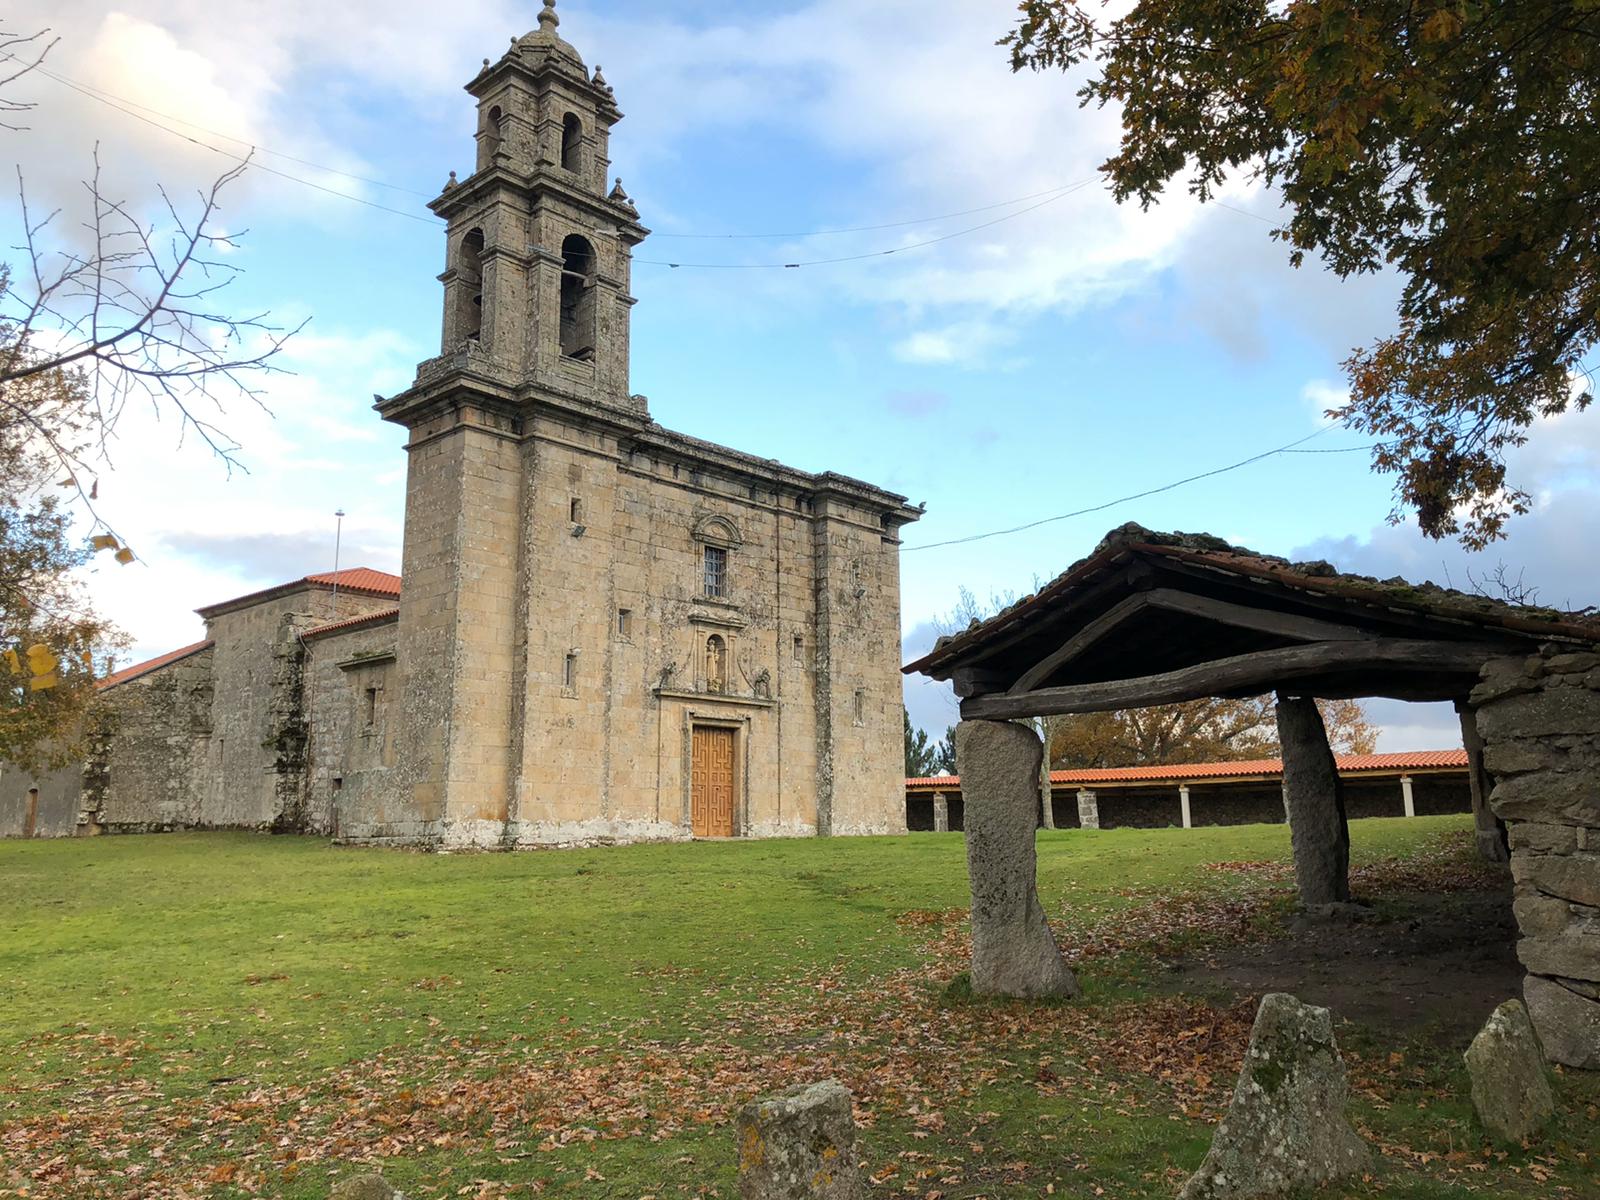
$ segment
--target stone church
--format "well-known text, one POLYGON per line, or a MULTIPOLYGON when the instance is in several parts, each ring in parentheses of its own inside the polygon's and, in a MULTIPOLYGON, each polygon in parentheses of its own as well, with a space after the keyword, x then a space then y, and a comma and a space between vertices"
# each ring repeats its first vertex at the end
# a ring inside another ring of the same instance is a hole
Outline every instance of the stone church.
POLYGON ((899 530, 920 515, 901 497, 842 475, 806 473, 662 428, 629 384, 630 255, 649 233, 620 182, 610 183, 609 131, 622 118, 612 89, 558 33, 554 0, 546 0, 538 26, 466 85, 477 102, 476 168, 430 204, 446 224, 442 348, 405 392, 378 402, 377 414, 409 431, 402 579, 365 569, 314 576, 203 609, 207 640, 107 678, 87 764, 43 779, 0 772, 0 833, 37 835, 187 828, 259 828, 326 833, 342 841, 480 849, 672 838, 888 833, 904 830, 898 563, 899 530))

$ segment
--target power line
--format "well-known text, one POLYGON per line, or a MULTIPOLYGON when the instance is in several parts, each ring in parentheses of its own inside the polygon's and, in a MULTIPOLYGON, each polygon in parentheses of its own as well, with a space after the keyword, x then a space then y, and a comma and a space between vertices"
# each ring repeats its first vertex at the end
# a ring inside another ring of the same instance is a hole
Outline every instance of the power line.
POLYGON ((1013 527, 969 535, 937 542, 901 548, 902 554, 981 541, 1022 532, 1050 524, 1103 511, 1121 504, 1171 491, 1188 484, 1231 472, 1278 455, 1292 453, 1349 453, 1370 450, 1372 446, 1362 446, 1306 450, 1296 449, 1336 427, 1336 423, 1330 423, 1315 432, 1290 443, 1222 467, 1187 477, 1164 485, 1070 512, 1043 518, 1013 527))
POLYGON ((772 240, 795 239, 884 230, 932 223, 1004 208, 1094 182, 1092 178, 975 208, 932 216, 875 224, 786 233, 728 233, 708 234, 652 232, 652 239, 699 240, 772 240))
POLYGON ((636 264, 663 266, 672 269, 744 270, 788 270, 869 260, 899 254, 956 239, 1018 218, 1057 202, 1095 181, 1090 179, 1066 187, 1040 202, 1001 217, 940 236, 888 249, 835 257, 777 263, 733 263, 677 262, 667 260, 633 259, 636 264))

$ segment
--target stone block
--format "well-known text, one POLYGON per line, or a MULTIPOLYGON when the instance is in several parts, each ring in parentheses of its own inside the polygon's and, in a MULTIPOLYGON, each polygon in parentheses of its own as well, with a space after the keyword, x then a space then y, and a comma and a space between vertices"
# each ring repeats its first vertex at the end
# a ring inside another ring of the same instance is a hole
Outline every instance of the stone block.
POLYGON ((1519 738, 1571 735, 1588 735, 1600 728, 1600 694, 1584 689, 1562 688, 1506 697, 1481 707, 1477 714, 1478 729, 1486 744, 1519 738))
POLYGON ((1528 774, 1499 779, 1491 792, 1489 805, 1497 815, 1508 821, 1538 821, 1600 827, 1600 771, 1536 771, 1528 774))
POLYGON ((1486 1131, 1498 1142, 1518 1144, 1532 1137, 1554 1114, 1554 1101, 1540 1046, 1528 1013, 1521 1000, 1509 1000, 1496 1009, 1463 1055, 1470 1074, 1472 1102, 1486 1131))
POLYGON ((1524 981, 1524 996, 1527 1008, 1547 1059, 1552 1062, 1587 1070, 1600 1070, 1600 1001, 1560 981, 1530 974, 1524 981))
POLYGON ((1520 888, 1513 905, 1519 931, 1524 938, 1544 937, 1562 932, 1573 919, 1574 910, 1581 912, 1600 911, 1585 909, 1558 898, 1548 896, 1531 888, 1520 888))
POLYGON ((1268 994, 1261 1002, 1233 1099, 1202 1164, 1182 1189, 1178 1200, 1240 1200, 1317 1186, 1362 1172, 1371 1162, 1371 1152, 1346 1119, 1347 1075, 1334 1038, 1330 1010, 1304 1004, 1287 994, 1268 994))
POLYGON ((1600 654, 1589 652, 1574 652, 1554 655, 1545 661, 1546 671, 1551 674, 1566 674, 1587 672, 1600 666, 1600 654))
POLYGON ((756 1100, 745 1106, 737 1116, 738 1184, 741 1200, 862 1200, 867 1189, 856 1158, 855 1133, 850 1093, 834 1080, 814 1084, 795 1086, 773 1097, 756 1100))
POLYGON ((1581 827, 1568 825, 1518 821, 1510 824, 1508 830, 1510 846, 1514 850, 1524 850, 1541 854, 1569 854, 1581 848, 1580 841, 1581 827))
POLYGON ((1600 854, 1578 853, 1564 855, 1519 853, 1512 855, 1512 872, 1515 883, 1579 904, 1600 906, 1600 854))

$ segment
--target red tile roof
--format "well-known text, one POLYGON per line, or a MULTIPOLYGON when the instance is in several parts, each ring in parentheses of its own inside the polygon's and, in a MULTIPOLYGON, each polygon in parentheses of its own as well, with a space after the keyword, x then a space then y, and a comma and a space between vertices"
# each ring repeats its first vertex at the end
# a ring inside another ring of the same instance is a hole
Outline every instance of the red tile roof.
MULTIPOLYGON (((1062 785, 1144 781, 1177 783, 1202 779, 1224 779, 1281 774, 1283 767, 1281 759, 1258 760, 1057 771, 1051 773, 1051 783, 1062 785)), ((1339 771, 1347 773, 1390 770, 1465 769, 1468 761, 1465 750, 1437 750, 1385 754, 1336 756, 1339 771)), ((959 776, 907 778, 907 788, 960 788, 959 776)))
POLYGON ((339 589, 364 594, 398 599, 401 593, 401 578, 396 575, 364 567, 359 567, 333 572, 313 574, 259 591, 206 606, 196 610, 202 616, 208 619, 214 615, 287 594, 307 585, 339 589))
POLYGON ((379 624, 397 619, 400 611, 398 606, 355 616, 308 630, 303 636, 307 638, 313 638, 366 626, 379 624))
POLYGON ((399 576, 369 568, 362 567, 305 576, 305 582, 334 586, 343 589, 369 592, 397 597, 401 594, 401 580, 399 576))
POLYGON ((113 673, 96 682, 96 687, 102 690, 131 681, 212 647, 215 643, 210 640, 204 640, 113 673))

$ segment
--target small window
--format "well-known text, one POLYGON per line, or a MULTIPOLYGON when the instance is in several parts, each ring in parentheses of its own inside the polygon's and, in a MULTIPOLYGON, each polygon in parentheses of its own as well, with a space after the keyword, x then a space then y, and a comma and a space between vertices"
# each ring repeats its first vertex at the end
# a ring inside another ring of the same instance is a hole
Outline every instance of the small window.
POLYGON ((631 637, 632 631, 633 615, 631 610, 624 608, 618 610, 617 621, 617 633, 620 638, 625 639, 631 637))
POLYGON ((794 663, 798 665, 803 665, 804 661, 804 640, 802 636, 797 634, 792 638, 792 655, 794 663))
POLYGON ((578 498, 572 498, 569 503, 569 519, 573 524, 581 523, 582 519, 582 501, 578 498))
POLYGON ((865 715, 864 690, 856 689, 854 693, 854 701, 853 720, 855 725, 864 725, 865 715))
POLYGON ((704 595, 710 598, 724 598, 727 592, 727 551, 724 547, 706 546, 704 552, 704 595))
POLYGON ((342 777, 334 777, 331 782, 331 791, 336 794, 342 790, 342 777))
POLYGON ((563 687, 570 691, 576 688, 577 665, 578 657, 577 652, 568 652, 565 657, 563 673, 563 687))
POLYGON ((376 718, 378 688, 369 686, 365 691, 365 724, 369 729, 376 724, 376 718))
POLYGON ((722 636, 713 634, 707 639, 706 656, 706 684, 708 692, 719 693, 726 691, 726 645, 722 636))

